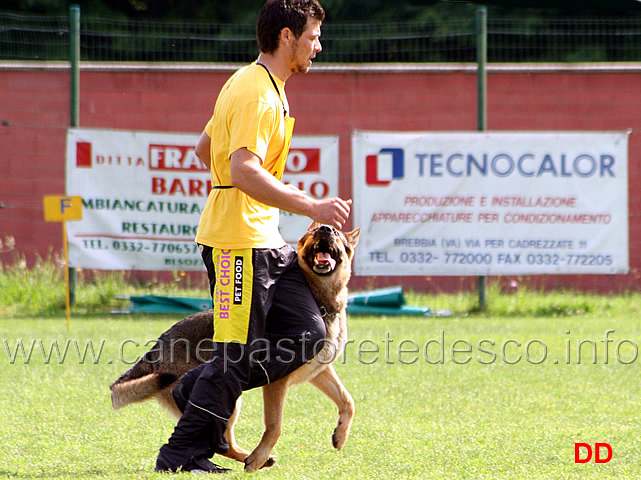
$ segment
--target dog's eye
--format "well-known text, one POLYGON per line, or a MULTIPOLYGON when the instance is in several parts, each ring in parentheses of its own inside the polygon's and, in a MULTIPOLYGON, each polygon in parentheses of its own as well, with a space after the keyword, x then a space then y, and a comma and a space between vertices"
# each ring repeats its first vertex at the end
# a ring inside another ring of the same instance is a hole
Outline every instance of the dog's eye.
POLYGON ((340 237, 340 235, 339 231, 334 229, 334 235, 338 237, 339 235, 340 237))

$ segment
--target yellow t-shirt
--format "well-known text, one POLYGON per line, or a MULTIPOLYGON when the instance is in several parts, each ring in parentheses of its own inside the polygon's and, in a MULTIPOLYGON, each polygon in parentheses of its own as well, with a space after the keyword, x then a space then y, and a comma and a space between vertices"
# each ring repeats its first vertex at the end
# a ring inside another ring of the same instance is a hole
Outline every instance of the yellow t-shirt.
MULTIPOLYGON (((254 63, 239 70, 225 83, 216 102, 213 115, 206 127, 206 133, 211 137, 211 173, 212 185, 231 186, 230 157, 239 148, 246 148, 262 160, 262 166, 271 173, 285 146, 285 110, 287 101, 284 92, 284 82, 273 76, 282 97, 278 95, 266 70, 261 66, 254 63)), ((257 248, 279 248, 285 244, 279 230, 279 210, 257 201, 235 188, 212 189, 201 216, 196 239, 198 243, 222 249, 257 248)))

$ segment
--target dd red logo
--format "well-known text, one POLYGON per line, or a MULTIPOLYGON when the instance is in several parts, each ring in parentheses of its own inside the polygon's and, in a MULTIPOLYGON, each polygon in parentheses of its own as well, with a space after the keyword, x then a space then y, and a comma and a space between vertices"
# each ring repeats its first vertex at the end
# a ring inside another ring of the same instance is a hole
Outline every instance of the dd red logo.
MULTIPOLYGON (((594 448, 594 463, 608 463, 612 459, 613 453, 611 446, 607 443, 595 443, 594 448), (601 454, 603 448, 607 451, 607 457, 603 458, 601 454)), ((588 463, 592 459, 593 449, 588 443, 575 443, 575 463, 588 463), (582 449, 586 450, 586 456, 582 459, 582 449)))

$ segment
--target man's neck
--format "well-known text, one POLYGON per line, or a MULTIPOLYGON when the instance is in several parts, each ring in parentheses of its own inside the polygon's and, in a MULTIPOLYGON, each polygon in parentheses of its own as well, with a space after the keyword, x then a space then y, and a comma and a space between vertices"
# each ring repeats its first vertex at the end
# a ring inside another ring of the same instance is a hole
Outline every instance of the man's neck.
POLYGON ((285 83, 292 73, 282 58, 274 55, 261 52, 258 57, 257 62, 262 64, 266 66, 271 73, 285 83))

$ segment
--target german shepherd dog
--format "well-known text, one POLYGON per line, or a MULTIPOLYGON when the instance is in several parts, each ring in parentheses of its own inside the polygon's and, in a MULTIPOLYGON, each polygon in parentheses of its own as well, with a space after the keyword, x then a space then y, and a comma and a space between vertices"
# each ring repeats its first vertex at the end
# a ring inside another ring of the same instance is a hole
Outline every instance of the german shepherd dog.
MULTIPOLYGON (((299 264, 323 316, 328 340, 313 359, 279 381, 263 386, 264 414, 265 430, 257 447, 250 453, 237 444, 234 435, 234 426, 240 411, 240 398, 228 423, 225 438, 230 447, 225 456, 244 463, 247 473, 273 465, 275 459, 270 454, 281 433, 285 396, 290 385, 308 381, 322 391, 338 406, 339 414, 337 426, 332 437, 333 446, 340 450, 347 440, 354 415, 353 399, 338 377, 332 362, 343 349, 347 341, 346 310, 348 299, 347 284, 351 275, 351 263, 360 233, 360 227, 347 233, 314 222, 299 240, 297 249, 299 264)), ((137 363, 110 386, 113 408, 118 409, 135 402, 141 402, 153 397, 178 420, 182 414, 171 393, 172 388, 179 384, 180 377, 193 368, 210 359, 213 345, 213 325, 212 310, 193 314, 178 322, 160 336, 157 342, 137 363)))

